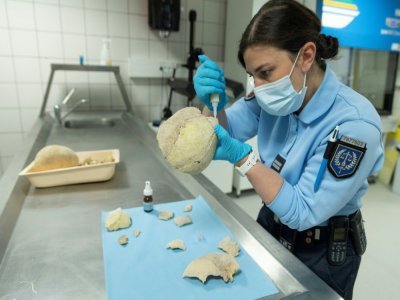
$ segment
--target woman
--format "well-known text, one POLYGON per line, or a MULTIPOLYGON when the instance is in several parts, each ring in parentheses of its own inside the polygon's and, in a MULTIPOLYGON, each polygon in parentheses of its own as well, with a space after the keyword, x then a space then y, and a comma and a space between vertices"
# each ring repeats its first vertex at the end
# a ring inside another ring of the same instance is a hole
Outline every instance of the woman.
POLYGON ((253 18, 242 35, 238 53, 239 61, 254 81, 254 95, 239 100, 225 111, 224 107, 227 102, 223 72, 216 63, 205 56, 199 56, 201 64, 194 78, 195 89, 199 99, 205 104, 204 114, 211 115, 210 94, 219 94, 218 117, 220 125, 215 127, 219 142, 214 159, 230 161, 247 177, 263 201, 257 221, 345 299, 352 299, 353 288, 366 242, 359 208, 368 185, 367 177, 379 171, 383 163, 383 150, 379 115, 368 100, 340 82, 324 60, 335 57, 339 47, 337 38, 320 34, 321 26, 320 19, 310 10, 293 0, 271 0, 265 4, 253 18), (259 159, 253 153, 250 145, 243 142, 257 135, 259 159))

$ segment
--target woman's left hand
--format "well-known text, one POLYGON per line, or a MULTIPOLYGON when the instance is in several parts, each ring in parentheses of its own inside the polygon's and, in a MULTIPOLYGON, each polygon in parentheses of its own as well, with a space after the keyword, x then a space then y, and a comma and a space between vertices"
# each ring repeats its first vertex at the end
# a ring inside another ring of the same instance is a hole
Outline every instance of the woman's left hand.
POLYGON ((214 157, 215 160, 226 160, 234 164, 238 162, 251 152, 252 148, 251 146, 236 139, 232 138, 229 134, 221 125, 217 124, 214 128, 214 130, 218 138, 218 142, 216 150, 214 157))

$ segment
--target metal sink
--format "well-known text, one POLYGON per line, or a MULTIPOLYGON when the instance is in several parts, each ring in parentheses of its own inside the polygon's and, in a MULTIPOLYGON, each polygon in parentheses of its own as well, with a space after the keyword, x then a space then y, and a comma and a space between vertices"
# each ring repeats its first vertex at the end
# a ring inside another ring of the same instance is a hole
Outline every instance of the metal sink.
POLYGON ((64 122, 64 126, 65 128, 74 129, 81 129, 96 128, 107 127, 111 127, 115 126, 115 121, 111 119, 107 118, 100 118, 96 119, 90 119, 72 120, 68 120, 64 122))

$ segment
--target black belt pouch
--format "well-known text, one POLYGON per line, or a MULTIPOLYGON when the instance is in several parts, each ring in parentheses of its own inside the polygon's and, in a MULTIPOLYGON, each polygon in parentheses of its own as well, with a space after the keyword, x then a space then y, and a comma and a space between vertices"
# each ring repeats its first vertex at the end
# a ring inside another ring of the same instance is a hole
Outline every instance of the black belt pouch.
POLYGON ((353 216, 351 216, 350 222, 351 236, 356 253, 360 256, 364 253, 366 249, 367 243, 366 235, 362 217, 361 212, 359 209, 353 216))

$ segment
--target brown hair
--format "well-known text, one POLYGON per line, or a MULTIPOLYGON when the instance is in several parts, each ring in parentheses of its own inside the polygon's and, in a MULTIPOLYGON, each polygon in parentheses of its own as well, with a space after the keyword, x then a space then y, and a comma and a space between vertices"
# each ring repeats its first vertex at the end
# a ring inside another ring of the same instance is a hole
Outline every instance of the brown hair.
POLYGON ((303 45, 308 42, 314 42, 316 46, 316 61, 320 66, 324 66, 324 60, 335 57, 338 52, 339 43, 337 38, 320 34, 321 28, 321 22, 317 15, 308 8, 293 0, 271 0, 263 5, 248 25, 243 34, 239 44, 238 58, 242 66, 245 68, 244 55, 245 50, 250 46, 255 45, 268 45, 297 54, 303 45))

